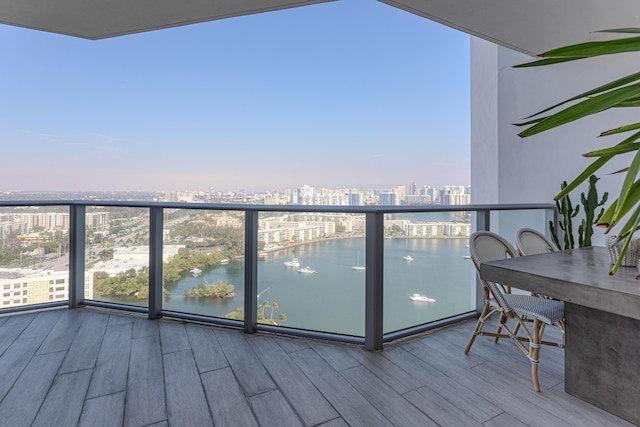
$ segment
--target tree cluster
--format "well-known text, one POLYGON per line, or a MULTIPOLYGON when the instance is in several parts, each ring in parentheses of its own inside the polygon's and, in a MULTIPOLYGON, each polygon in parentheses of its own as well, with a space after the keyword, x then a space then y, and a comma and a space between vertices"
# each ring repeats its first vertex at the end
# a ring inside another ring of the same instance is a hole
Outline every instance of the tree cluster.
POLYGON ((230 298, 234 297, 234 286, 220 279, 217 282, 209 284, 200 284, 197 288, 195 287, 184 291, 184 296, 190 298, 230 298))

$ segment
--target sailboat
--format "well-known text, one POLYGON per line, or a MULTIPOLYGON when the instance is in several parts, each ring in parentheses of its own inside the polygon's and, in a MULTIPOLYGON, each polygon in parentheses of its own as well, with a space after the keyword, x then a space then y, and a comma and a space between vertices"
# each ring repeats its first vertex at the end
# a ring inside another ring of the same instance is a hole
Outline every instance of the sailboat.
POLYGON ((352 267, 353 270, 359 271, 363 271, 367 268, 364 266, 360 265, 359 252, 358 253, 358 257, 357 264, 353 266, 352 267))

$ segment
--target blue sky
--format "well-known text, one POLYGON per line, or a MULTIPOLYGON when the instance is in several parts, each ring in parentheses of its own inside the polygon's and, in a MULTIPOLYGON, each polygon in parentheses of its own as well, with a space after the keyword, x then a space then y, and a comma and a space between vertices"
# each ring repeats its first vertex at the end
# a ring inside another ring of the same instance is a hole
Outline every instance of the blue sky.
POLYGON ((0 86, 0 135, 1 147, 0 190, 167 190, 194 189, 239 190, 271 190, 301 186, 383 188, 415 182, 421 185, 469 184, 469 36, 373 0, 346 0, 96 41, 87 40, 0 25, 0 86))

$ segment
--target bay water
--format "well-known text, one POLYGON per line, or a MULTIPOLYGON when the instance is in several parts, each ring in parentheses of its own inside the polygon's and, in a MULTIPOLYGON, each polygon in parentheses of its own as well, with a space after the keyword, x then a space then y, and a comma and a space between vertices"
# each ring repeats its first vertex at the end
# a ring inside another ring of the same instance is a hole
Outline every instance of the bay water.
MULTIPOLYGON (((365 254, 365 239, 335 239, 299 245, 268 254, 258 262, 258 306, 265 300, 270 304, 262 311, 267 319, 272 318, 282 326, 360 336, 364 336, 365 294, 365 272, 352 269, 359 261, 364 266, 365 254), (300 268, 307 266, 316 272, 304 274, 296 268, 286 267, 284 263, 295 257, 300 260, 300 268), (274 301, 278 307, 271 307, 274 301), (287 319, 280 318, 283 313, 287 319)), ((470 259, 466 259, 468 239, 448 238, 410 239, 384 239, 384 333, 391 332, 470 311, 475 308, 475 295, 474 268, 470 259), (435 302, 411 301, 412 294, 423 294, 435 302), (412 256, 412 261, 404 260, 404 256, 412 256)), ((187 277, 171 287, 171 298, 162 304, 166 310, 222 317, 242 306, 244 299, 244 261, 238 260, 205 272, 197 277, 187 277), (184 298, 184 291, 202 284, 214 283, 220 279, 235 286, 234 298, 220 299, 184 298)))

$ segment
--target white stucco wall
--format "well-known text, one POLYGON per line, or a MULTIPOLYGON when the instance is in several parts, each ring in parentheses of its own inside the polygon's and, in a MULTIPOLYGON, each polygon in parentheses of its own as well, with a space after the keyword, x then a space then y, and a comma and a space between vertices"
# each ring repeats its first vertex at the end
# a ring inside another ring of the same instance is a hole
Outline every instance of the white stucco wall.
MULTIPOLYGON (((532 60, 527 56, 472 36, 471 45, 471 166, 472 203, 526 203, 551 202, 563 180, 570 181, 593 161, 582 156, 585 152, 613 145, 621 141, 622 136, 596 137, 603 131, 640 120, 637 109, 619 109, 605 112, 523 140, 516 135, 522 129, 512 125, 527 116, 565 99, 615 79, 637 71, 637 57, 632 54, 602 57, 550 66, 514 70, 513 65, 532 60)), ((616 199, 623 176, 607 174, 627 166, 629 157, 607 164, 597 175, 601 178, 598 184, 599 192, 609 191, 611 200, 616 199)), ((579 192, 587 190, 584 185, 570 197, 576 204, 580 199, 579 192)), ((603 241, 602 233, 598 233, 596 244, 603 241)))

